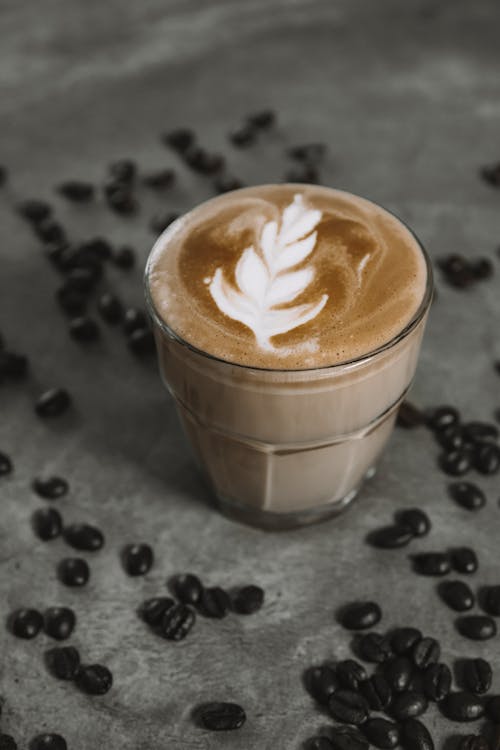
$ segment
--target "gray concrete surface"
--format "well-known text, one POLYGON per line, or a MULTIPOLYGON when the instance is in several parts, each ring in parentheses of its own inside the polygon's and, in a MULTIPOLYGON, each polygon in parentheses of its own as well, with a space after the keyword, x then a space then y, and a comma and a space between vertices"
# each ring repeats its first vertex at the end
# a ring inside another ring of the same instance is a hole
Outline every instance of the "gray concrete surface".
MULTIPOLYGON (((194 473, 173 410, 154 370, 131 359, 120 336, 106 331, 101 343, 85 351, 71 341, 52 297, 58 281, 29 232, 11 210, 20 197, 50 197, 55 182, 71 176, 100 181, 107 161, 132 154, 144 168, 177 163, 158 141, 160 130, 184 124, 195 127, 209 147, 225 150, 233 171, 248 183, 281 179, 285 169, 284 144, 320 139, 331 145, 323 182, 361 193, 395 210, 415 228, 434 258, 450 251, 492 255, 500 239, 500 196, 477 179, 478 165, 500 157, 499 5, 496 0, 416 1, 307 0, 88 2, 49 0, 43 3, 3 2, 0 17, 1 122, 0 160, 11 168, 11 184, 0 194, 0 327, 8 342, 30 355, 33 371, 27 384, 0 388, 0 445, 15 461, 15 474, 0 481, 0 610, 2 618, 16 606, 73 605, 79 618, 73 640, 87 660, 105 662, 113 671, 116 683, 107 697, 90 699, 48 676, 43 664, 46 637, 20 643, 0 627, 0 694, 4 702, 1 727, 15 735, 22 749, 38 731, 61 731, 70 749, 193 750, 292 750, 327 722, 301 686, 301 672, 313 662, 348 656, 350 640, 333 619, 336 607, 353 598, 375 597, 384 607, 384 627, 411 622, 443 640, 446 660, 466 655, 485 656, 500 668, 499 643, 469 644, 454 631, 453 616, 436 597, 435 582, 410 573, 407 550, 385 553, 369 548, 362 539, 372 527, 390 520, 394 509, 417 504, 427 509, 433 521, 432 536, 413 545, 412 551, 472 544, 480 556, 480 569, 472 584, 500 583, 498 478, 480 480, 490 502, 474 517, 455 507, 445 494, 445 479, 436 468, 436 447, 425 432, 396 433, 374 479, 348 513, 326 524, 278 535, 263 533, 226 520, 211 509, 204 489, 194 473), (133 610, 144 598, 162 592, 167 575, 193 570, 211 584, 259 583, 266 589, 266 607, 254 617, 199 621, 189 638, 176 645, 148 635, 133 610), (84 591, 67 591, 55 580, 55 562, 68 552, 61 540, 46 544, 34 540, 28 518, 42 502, 29 490, 33 475, 59 472, 71 481, 70 495, 58 503, 65 519, 94 521, 107 533, 106 549, 91 557, 92 581, 84 591), (235 700, 246 706, 248 722, 241 732, 215 737, 194 726, 189 715, 194 705, 210 699, 235 700), (279 112, 279 128, 248 153, 229 149, 224 135, 245 113, 269 104, 279 112), (51 424, 33 417, 33 398, 44 387, 61 384, 72 390, 75 412, 51 424), (145 539, 156 548, 156 566, 144 580, 127 579, 117 558, 122 543, 145 539)), ((420 404, 455 403, 468 418, 488 418, 500 402, 499 381, 490 364, 500 354, 498 277, 463 294, 442 286, 432 312, 413 395, 420 404)), ((117 219, 100 205, 79 209, 56 201, 58 214, 77 239, 98 233, 135 245, 143 262, 153 239, 145 225, 157 208, 185 209, 212 194, 210 184, 179 169, 179 185, 162 200, 141 194, 142 210, 137 219, 117 219)), ((130 303, 141 302, 141 272, 110 274, 110 283, 130 303)), ((459 730, 431 709, 426 720, 440 744, 459 730)))

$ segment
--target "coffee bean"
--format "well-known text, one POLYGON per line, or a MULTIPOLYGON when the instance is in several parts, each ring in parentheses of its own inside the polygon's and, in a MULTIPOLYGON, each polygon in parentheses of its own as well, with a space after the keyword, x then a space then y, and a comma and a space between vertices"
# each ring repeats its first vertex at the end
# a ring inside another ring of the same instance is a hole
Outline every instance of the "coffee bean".
POLYGON ((11 735, 4 733, 0 732, 0 750, 18 750, 18 746, 14 739, 11 735))
POLYGON ((495 696, 487 701, 486 708, 488 717, 496 724, 500 724, 500 696, 495 696))
POLYGON ((365 668, 357 662, 351 659, 340 661, 336 666, 336 674, 339 684, 345 689, 354 691, 358 690, 360 683, 367 679, 367 674, 365 668))
POLYGON ((131 215, 137 212, 138 206, 137 201, 128 187, 127 185, 123 187, 119 186, 107 194, 106 198, 107 204, 115 213, 125 216, 131 215))
POLYGON ((154 336, 152 332, 149 328, 138 328, 128 335, 127 341, 129 348, 134 355, 139 356, 143 356, 151 354, 155 351, 155 347, 154 336))
POLYGON ((46 661, 48 668, 52 675, 58 679, 65 680, 73 680, 75 677, 80 665, 80 656, 78 650, 74 647, 69 646, 63 647, 53 648, 46 653, 46 661))
POLYGON ((475 598, 473 592, 467 584, 460 580, 444 581, 439 585, 438 590, 441 598, 450 608, 458 612, 463 612, 471 609, 475 603, 475 598))
POLYGON ((448 719, 460 722, 474 721, 480 718, 484 715, 484 706, 481 699, 469 692, 465 691, 450 693, 440 704, 440 708, 448 719))
POLYGON ((306 744, 306 750, 334 750, 334 746, 331 742, 329 738, 325 736, 318 736, 310 739, 306 744))
POLYGON ((37 236, 43 243, 61 243, 67 240, 66 233, 63 227, 57 222, 50 219, 46 219, 34 225, 34 229, 37 236))
POLYGON ((451 566, 449 557, 447 553, 437 553, 429 552, 417 554, 413 557, 414 569, 418 574, 429 576, 443 576, 450 572, 451 566))
POLYGON ((235 177, 230 175, 220 175, 215 178, 214 183, 214 189, 218 194, 222 194, 236 190, 241 189, 244 185, 242 181, 235 177))
POLYGON ((447 453, 448 452, 460 449, 464 446, 465 442, 461 426, 459 425, 452 425, 436 433, 437 440, 447 453))
POLYGON ((392 691, 399 693, 407 690, 411 681, 413 674, 413 665, 407 656, 398 656, 398 657, 389 661, 386 666, 384 672, 385 676, 392 691))
POLYGON ((164 168, 159 170, 147 173, 148 174, 143 175, 142 180, 143 184, 153 189, 165 189, 171 187, 175 180, 175 172, 169 168, 164 168))
POLYGON ((442 470, 449 475, 454 476, 461 476, 468 472, 471 467, 471 458, 468 452, 461 449, 445 452, 440 456, 439 463, 442 470))
POLYGON ((373 663, 382 663, 386 661, 392 656, 392 652, 389 640, 386 636, 376 632, 371 632, 364 635, 359 639, 358 648, 360 656, 366 661, 373 663))
POLYGON ((376 603, 369 600, 364 602, 355 602, 344 608, 340 614, 340 621, 344 628, 351 630, 356 630, 367 629, 372 627, 380 622, 382 615, 381 607, 376 603))
POLYGON ((98 528, 88 524, 82 523, 76 523, 65 527, 63 536, 66 543, 78 550, 89 551, 96 551, 102 548, 104 544, 104 537, 102 533, 98 528))
POLYGON ((463 672, 464 682, 467 689, 478 695, 486 693, 490 689, 492 681, 492 668, 488 662, 481 658, 467 660, 464 665, 463 672))
POLYGON ((334 671, 329 666, 317 666, 309 669, 306 673, 305 680, 308 691, 316 701, 323 705, 327 705, 330 697, 338 688, 338 681, 334 671))
POLYGON ((457 750, 490 750, 489 744, 485 738, 479 735, 465 735, 460 738, 457 746, 457 750))
POLYGON ((485 587, 484 594, 484 601, 483 603, 484 609, 487 613, 496 617, 500 617, 500 584, 495 586, 491 586, 485 587))
POLYGON ((257 129, 261 129, 265 130, 271 127, 275 124, 276 120, 276 114, 273 110, 267 109, 247 115, 246 120, 251 126, 257 129))
POLYGON ((92 184, 86 182, 75 180, 70 180, 60 184, 56 189, 62 196, 71 201, 78 202, 83 202, 91 200, 94 196, 94 188, 92 184))
POLYGON ((482 422, 470 422, 463 425, 463 431, 465 439, 472 443, 497 440, 499 436, 499 431, 495 424, 482 422))
POLYGON ((40 612, 31 608, 21 608, 12 613, 9 619, 10 630, 16 637, 24 639, 31 639, 37 636, 43 626, 43 618, 40 612))
POLYGON ((177 576, 173 581, 173 588, 178 599, 185 604, 197 604, 203 592, 203 586, 200 580, 195 574, 186 574, 177 576))
POLYGON ((359 731, 351 727, 341 726, 339 727, 335 726, 331 731, 329 735, 333 750, 369 750, 369 745, 367 741, 359 731))
POLYGON ((0 384, 3 380, 7 380, 15 382, 23 380, 26 376, 28 372, 28 360, 26 356, 10 351, 4 351, 0 351, 0 384))
POLYGON ((232 607, 235 612, 246 615, 255 613, 257 611, 261 608, 264 601, 264 593, 263 589, 255 585, 250 585, 241 588, 233 595, 232 602, 232 607))
POLYGON ((447 406, 442 406, 435 409, 428 415, 427 422, 429 428, 435 431, 440 431, 450 426, 459 424, 460 418, 458 410, 453 407, 446 405, 447 406))
POLYGON ((474 276, 477 280, 482 280, 487 279, 492 277, 494 273, 494 266, 491 260, 487 257, 483 257, 478 259, 470 261, 470 267, 472 272, 474 276))
POLYGON ((44 733, 46 734, 41 734, 34 737, 29 746, 30 750, 67 750, 67 744, 65 739, 61 735, 54 733, 44 733))
POLYGON ((427 699, 423 693, 413 690, 407 690, 394 696, 391 706, 391 712, 394 717, 400 721, 411 718, 417 717, 421 715, 427 710, 428 704, 427 699))
POLYGON ((9 456, 3 452, 0 451, 0 477, 5 476, 11 473, 13 468, 12 462, 9 456))
POLYGON ((112 178, 120 182, 126 183, 128 184, 133 182, 137 173, 137 164, 132 160, 127 158, 123 158, 111 163, 108 168, 108 171, 112 178))
POLYGON ((246 123, 232 131, 228 136, 229 139, 234 146, 241 147, 245 147, 251 145, 255 142, 257 134, 255 128, 246 123))
POLYGON ((96 322, 92 318, 81 316, 71 320, 69 330, 71 337, 78 342, 87 343, 97 340, 100 336, 100 331, 96 322))
POLYGON ((368 535, 367 540, 373 546, 383 549, 393 549, 400 548, 407 545, 412 539, 413 535, 409 528, 398 524, 390 526, 382 527, 372 532, 368 535))
POLYGON ((409 529, 414 537, 422 537, 428 534, 431 528, 431 523, 425 512, 417 508, 411 508, 402 511, 396 515, 398 524, 409 529))
POLYGON ((231 603, 229 596, 226 591, 219 587, 211 587, 209 588, 204 588, 198 602, 198 606, 200 613, 207 617, 220 619, 224 617, 230 609, 231 603))
POLYGON ((400 739, 401 745, 404 750, 434 750, 434 742, 427 728, 421 722, 413 718, 404 721, 400 727, 400 739))
POLYGON ((397 426, 407 429, 411 429, 419 426, 425 423, 425 417, 421 410, 409 401, 403 401, 399 409, 396 422, 397 426))
POLYGON ((33 530, 37 537, 43 541, 48 541, 57 537, 61 534, 63 522, 60 513, 53 508, 38 508, 32 515, 32 524, 33 530))
POLYGON ((489 475, 497 473, 500 468, 500 448, 498 445, 491 443, 484 443, 476 445, 473 456, 474 466, 481 474, 489 475))
POLYGON ((44 392, 40 395, 35 403, 35 411, 38 416, 42 418, 54 418, 60 416, 68 410, 71 405, 71 398, 69 394, 65 389, 59 388, 54 388, 44 392))
POLYGON ((437 702, 442 700, 450 693, 452 678, 451 671, 447 665, 442 663, 437 663, 429 665, 425 671, 423 683, 424 691, 428 699, 437 702))
POLYGON ((51 637, 57 640, 64 640, 70 637, 74 629, 76 622, 76 616, 72 609, 65 607, 53 607, 46 610, 44 614, 44 632, 51 637))
POLYGON ((58 564, 58 576, 60 581, 65 585, 72 587, 80 587, 86 585, 90 576, 90 571, 87 563, 84 559, 78 558, 65 558, 58 564))
POLYGON ((108 324, 115 324, 121 321, 123 314, 122 304, 117 296, 109 292, 105 292, 99 297, 98 304, 98 309, 101 316, 108 324))
POLYGON ((383 674, 376 672, 371 677, 364 681, 359 683, 359 690, 368 703, 371 710, 377 711, 381 711, 387 708, 391 702, 392 696, 391 686, 386 678, 383 674))
MULTIPOLYGON (((309 143, 293 146, 287 149, 286 153, 288 157, 296 161, 310 163, 315 163, 320 161, 325 157, 327 150, 326 144, 317 142, 318 143, 309 143)), ((407 402, 403 402, 404 406, 407 402)))
POLYGON ((145 575, 152 567, 154 559, 153 549, 147 544, 131 544, 124 547, 122 554, 122 562, 126 573, 131 576, 136 576, 145 575))
POLYGON ((468 615, 457 618, 456 623, 457 629, 461 635, 473 640, 488 640, 496 635, 497 629, 495 621, 490 617, 482 615, 468 615))
POLYGON ((357 725, 364 723, 368 717, 369 709, 367 702, 359 693, 348 690, 339 690, 330 697, 328 705, 329 711, 333 718, 342 723, 357 725))
POLYGON ((129 246, 122 246, 117 248, 112 257, 113 263, 118 267, 123 270, 128 270, 134 267, 135 263, 135 253, 133 249, 129 246))
POLYGON ((55 500, 60 498, 67 494, 69 487, 68 482, 63 478, 53 475, 55 476, 41 477, 35 478, 32 486, 35 492, 42 498, 50 500, 55 500))
POLYGON ((488 183, 491 187, 500 187, 500 163, 494 164, 482 167, 480 171, 480 174, 484 181, 488 183))
POLYGON ((147 318, 144 312, 138 308, 130 308, 125 311, 123 322, 123 327, 125 334, 130 335, 135 330, 147 327, 147 318))
POLYGON ((78 266, 72 269, 67 275, 66 282, 69 287, 83 293, 88 293, 95 285, 102 275, 102 267, 99 262, 93 262, 83 266, 78 266))
POLYGON ((439 643, 434 639, 430 637, 423 637, 422 639, 414 644, 412 651, 412 658, 415 665, 420 669, 424 669, 434 663, 438 662, 441 651, 439 643))
POLYGON ((160 234, 166 230, 171 224, 179 218, 179 214, 175 212, 166 212, 168 213, 159 214, 153 217, 150 222, 150 228, 153 234, 160 234))
POLYGON ((239 705, 235 703, 225 702, 214 702, 203 705, 200 710, 200 718, 202 723, 205 728, 213 731, 229 731, 241 728, 246 720, 246 714, 243 708, 239 705))
POLYGON ((399 743, 399 731, 397 725, 392 722, 382 718, 375 718, 367 720, 363 726, 363 732, 371 744, 378 748, 388 749, 395 748, 399 743))
POLYGON ((422 634, 418 629, 409 627, 399 628, 393 631, 391 638, 391 646, 394 653, 398 655, 406 654, 411 651, 414 645, 422 639, 422 634))
POLYGON ((188 148, 194 144, 195 138, 193 131, 187 128, 179 128, 164 134, 162 134, 161 139, 163 143, 178 152, 181 153, 185 152, 188 148))
POLYGON ((76 251, 76 258, 79 265, 84 265, 87 263, 99 263, 110 260, 113 254, 113 246, 109 240, 101 236, 95 236, 78 244, 76 251))
POLYGON ((481 509, 486 503, 486 498, 482 490, 474 484, 469 482, 456 482, 448 485, 448 489, 451 496, 459 505, 468 510, 472 511, 481 509))
POLYGON ((167 610, 174 606, 175 604, 174 600, 169 597, 157 597, 146 600, 140 608, 140 616, 148 625, 154 628, 159 627, 167 610))
POLYGON ((18 213, 33 224, 38 224, 51 216, 52 212, 52 207, 47 202, 39 200, 34 199, 30 200, 27 200, 17 205, 17 209, 18 213))
POLYGON ((65 284, 56 291, 56 298, 63 311, 72 317, 80 315, 85 312, 87 304, 87 296, 82 292, 77 290, 66 284, 65 284))
POLYGON ((212 154, 199 146, 194 145, 183 151, 183 157, 186 164, 194 171, 200 174, 207 175, 213 175, 221 170, 224 166, 224 158, 220 155, 216 154, 212 154))
POLYGON ((81 691, 90 695, 104 695, 109 691, 113 683, 113 678, 112 674, 108 668, 99 664, 93 664, 91 665, 81 666, 75 676, 75 683, 81 691))
POLYGON ((168 608, 163 617, 160 629, 160 633, 165 639, 178 641, 185 638, 195 623, 195 613, 188 606, 181 604, 177 604, 172 607, 168 608))
POLYGON ((478 560, 475 552, 470 548, 463 547, 459 548, 455 548, 451 553, 452 564, 455 570, 463 574, 471 574, 477 571, 478 567, 478 560))
POLYGON ((288 170, 285 175, 285 182, 294 183, 315 184, 319 184, 319 173, 316 167, 310 164, 303 164, 288 170))

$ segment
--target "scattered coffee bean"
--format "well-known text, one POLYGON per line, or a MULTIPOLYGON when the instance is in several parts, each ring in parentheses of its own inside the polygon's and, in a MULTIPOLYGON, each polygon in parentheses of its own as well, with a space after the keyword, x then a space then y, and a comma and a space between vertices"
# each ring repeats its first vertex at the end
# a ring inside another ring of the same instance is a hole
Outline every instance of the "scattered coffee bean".
POLYGON ((334 750, 334 746, 331 742, 329 738, 325 736, 318 736, 312 738, 307 742, 306 747, 307 750, 334 750))
POLYGON ((145 174, 142 178, 142 182, 148 187, 155 189, 165 189, 171 187, 175 180, 175 171, 169 168, 164 168, 162 169, 145 174))
POLYGON ((494 273, 494 267, 492 262, 488 257, 483 257, 476 260, 470 261, 470 268, 475 279, 480 280, 488 279, 492 277, 494 273))
POLYGON ((202 706, 200 712, 200 718, 202 723, 205 728, 213 731, 230 731, 238 729, 246 722, 246 714, 243 708, 239 705, 235 703, 225 702, 214 702, 202 706))
POLYGON ((37 636, 43 626, 43 618, 40 612, 31 608, 21 608, 12 613, 9 619, 10 630, 16 637, 24 639, 31 639, 37 636))
POLYGON ((455 548, 451 553, 451 557, 453 568, 458 572, 465 574, 471 574, 477 571, 478 567, 478 560, 475 552, 471 548, 465 547, 455 548))
POLYGON ((441 406, 432 411, 428 417, 427 422, 429 428, 435 431, 440 431, 452 425, 457 425, 460 420, 460 416, 458 410, 450 406, 441 406))
POLYGON ((82 523, 76 523, 65 527, 63 536, 66 543, 78 550, 87 551, 96 551, 102 548, 104 544, 104 537, 102 533, 98 528, 88 524, 82 523))
POLYGON ((71 320, 69 330, 71 337, 78 342, 87 343, 97 340, 100 336, 100 331, 96 322, 92 318, 81 316, 71 320))
POLYGON ((396 515, 398 524, 409 529, 414 537, 422 537, 428 534, 431 528, 431 523, 426 513, 418 508, 411 508, 402 511, 396 515))
POLYGON ((395 524, 395 525, 383 527, 372 532, 368 535, 367 540, 370 544, 378 548, 385 549, 394 549, 404 547, 413 539, 413 535, 409 528, 403 525, 395 524))
POLYGON ((229 596, 226 591, 219 587, 211 587, 209 588, 204 588, 198 602, 199 611, 206 617, 216 618, 220 619, 224 617, 230 609, 231 603, 229 596))
POLYGON ((386 661, 392 656, 392 652, 389 640, 386 636, 376 632, 371 632, 364 635, 359 639, 358 648, 360 656, 366 661, 373 663, 382 663, 386 661))
POLYGON ((393 631, 391 638, 391 646, 394 654, 401 655, 406 654, 411 651, 414 646, 422 638, 422 634, 419 629, 408 627, 402 627, 404 628, 399 628, 393 631))
POLYGON ((98 309, 101 316, 108 324, 115 324, 121 321, 123 314, 123 307, 118 297, 110 292, 105 292, 99 297, 98 304, 98 309))
POLYGON ((87 562, 81 558, 65 558, 58 564, 58 576, 60 581, 65 585, 72 587, 81 587, 87 584, 90 577, 90 571, 87 562))
POLYGON ((469 453, 461 449, 445 452, 440 456, 439 463, 442 470, 449 475, 454 476, 461 476, 468 472, 471 467, 471 458, 469 453))
POLYGON ((44 733, 46 734, 41 734, 34 737, 29 746, 30 750, 67 750, 67 744, 65 739, 60 734, 52 733, 44 733))
POLYGON ((309 164, 303 164, 288 170, 285 175, 285 181, 290 183, 319 184, 319 173, 315 165, 309 164))
POLYGON ((62 196, 71 201, 78 202, 85 202, 91 200, 94 196, 94 188, 92 184, 86 182, 74 180, 70 180, 60 184, 56 189, 62 196))
POLYGON ((450 559, 448 553, 427 552, 414 555, 413 559, 414 569, 418 574, 429 576, 442 576, 448 574, 451 568, 450 559))
POLYGON ((488 717, 496 724, 500 724, 500 696, 495 696, 488 700, 486 707, 488 717))
POLYGON ((257 134, 255 128, 248 124, 244 124, 231 132, 228 137, 233 145, 239 147, 246 147, 251 145, 255 142, 257 134))
POLYGON ((424 637, 413 645, 412 656, 414 664, 420 669, 425 669, 430 665, 439 661, 441 651, 439 643, 434 639, 430 637, 424 637))
POLYGON ((140 616, 149 626, 155 628, 160 626, 166 612, 176 604, 173 599, 169 597, 157 597, 146 600, 140 608, 140 616))
POLYGON ((68 482, 63 478, 56 476, 49 476, 47 477, 38 477, 34 479, 32 487, 37 494, 44 499, 55 500, 60 498, 67 494, 69 487, 68 482))
POLYGON ((499 618, 500 614, 500 584, 495 586, 491 586, 485 587, 483 600, 484 598, 483 606, 484 610, 489 614, 499 618))
POLYGON ((70 637, 74 629, 76 622, 76 616, 72 609, 65 607, 53 607, 46 610, 44 614, 44 632, 49 636, 57 640, 64 640, 70 637))
POLYGON ((473 264, 470 260, 459 254, 452 254, 438 260, 438 266, 443 271, 446 281, 453 287, 462 289, 471 286, 477 279, 473 264))
POLYGON ((230 175, 220 175, 215 178, 214 183, 214 188, 217 193, 221 194, 233 191, 242 188, 244 185, 242 181, 235 177, 230 175))
POLYGON ((147 328, 147 318, 144 312, 138 308, 130 308, 125 311, 123 323, 124 332, 129 336, 134 330, 147 328))
POLYGON ((474 443, 488 441, 494 441, 498 439, 499 435, 499 431, 495 424, 475 421, 477 422, 470 422, 463 425, 463 432, 465 439, 469 442, 474 443))
POLYGON ((33 224, 37 224, 49 218, 52 213, 52 207, 47 202, 34 199, 32 200, 27 200, 19 204, 17 208, 18 213, 33 224))
POLYGON ((66 284, 65 284, 56 291, 56 298, 63 311, 72 317, 80 315, 85 312, 87 305, 87 296, 82 292, 77 290, 66 284))
POLYGON ((360 683, 366 680, 368 676, 364 667, 357 662, 351 659, 347 659, 338 663, 336 667, 336 674, 339 684, 344 688, 348 690, 354 691, 358 690, 360 683))
POLYGON ((490 689, 492 681, 492 668, 488 662, 481 658, 466 660, 463 669, 463 677, 466 688, 472 692, 479 695, 486 693, 490 689))
POLYGON ((496 474, 500 468, 500 447, 493 443, 483 443, 477 445, 473 455, 474 467, 481 473, 487 475, 496 474))
POLYGON ((413 673, 413 665, 407 656, 398 656, 387 663, 384 672, 385 676, 392 691, 398 693, 407 690, 412 679, 413 673))
POLYGON ((112 244, 106 238, 99 236, 95 236, 80 243, 77 248, 77 259, 79 264, 92 263, 106 261, 111 259, 113 252, 112 244))
POLYGON ((359 731, 351 727, 343 726, 335 726, 329 734, 331 745, 332 743, 333 750, 369 750, 369 745, 367 741, 359 731))
POLYGON ((100 278, 102 274, 102 267, 99 263, 93 262, 83 266, 78 266, 72 269, 66 276, 66 284, 75 290, 84 293, 88 293, 94 286, 100 278))
POLYGON ((370 601, 364 602, 354 602, 343 609, 340 614, 340 621, 343 627, 352 630, 358 630, 367 629, 372 627, 380 622, 382 615, 382 611, 377 603, 370 601))
POLYGON ((132 159, 124 158, 111 163, 108 168, 109 173, 113 179, 123 183, 129 184, 133 182, 137 173, 137 165, 132 159))
POLYGON ((18 746, 14 739, 11 735, 4 733, 0 732, 0 750, 18 750, 18 746))
POLYGON ((397 426, 407 429, 412 429, 425 423, 425 417, 421 410, 412 403, 408 401, 403 401, 399 409, 396 422, 397 426))
POLYGON ((118 267, 123 270, 128 270, 134 267, 135 263, 135 253, 133 249, 129 246, 122 246, 117 248, 112 257, 113 263, 118 267))
POLYGON ((495 621, 490 617, 483 615, 468 615, 457 618, 456 623, 457 630, 463 636, 473 640, 486 640, 496 636, 497 628, 495 621))
POLYGON ((264 601, 264 593, 263 589, 255 585, 250 585, 241 588, 232 596, 232 608, 236 613, 246 615, 255 613, 261 608, 264 601))
POLYGON ((213 154, 198 146, 194 145, 183 152, 183 157, 186 164, 194 171, 200 174, 207 175, 213 175, 222 170, 224 166, 224 159, 221 155, 213 154))
POLYGON ((40 395, 35 403, 35 411, 38 416, 42 418, 54 418, 60 416, 68 410, 71 405, 71 398, 69 394, 65 389, 59 388, 54 388, 44 392, 40 395))
POLYGON ((179 128, 164 134, 161 137, 162 142, 176 151, 182 153, 195 143, 195 136, 192 130, 185 128, 179 128))
POLYGON ((359 691, 367 701, 371 710, 378 711, 384 711, 389 705, 392 698, 392 693, 390 684, 384 675, 379 672, 375 672, 371 677, 359 684, 359 691))
POLYGON ((368 703, 363 696, 356 692, 348 690, 338 690, 330 697, 328 705, 329 711, 333 718, 342 723, 357 725, 363 724, 367 719, 369 711, 368 703))
POLYGON ((500 187, 500 163, 495 163, 490 165, 482 167, 480 171, 480 174, 484 181, 493 187, 500 187))
POLYGON ((330 697, 337 690, 339 685, 337 678, 333 669, 327 666, 314 667, 307 671, 305 678, 308 691, 316 701, 323 705, 327 705, 330 697))
POLYGON ((13 468, 12 462, 9 456, 3 452, 0 451, 0 477, 5 476, 11 473, 13 468))
POLYGON ((52 675, 61 680, 73 680, 75 677, 80 665, 80 656, 78 650, 74 647, 69 646, 50 649, 46 654, 46 661, 48 668, 52 675))
POLYGON ((197 604, 199 601, 203 591, 203 586, 200 580, 195 574, 186 574, 177 576, 173 581, 172 585, 178 600, 185 604, 197 604))
POLYGON ((457 746, 457 750, 490 750, 489 744, 485 738, 479 735, 465 735, 460 738, 457 746))
POLYGON ((127 337, 127 341, 129 348, 133 354, 140 357, 151 354, 155 351, 155 345, 153 332, 148 328, 138 328, 131 332, 127 337))
POLYGON ((454 500, 465 509, 473 511, 481 509, 486 503, 486 498, 482 490, 474 484, 469 482, 457 482, 455 483, 451 483, 448 487, 449 493, 454 500))
POLYGON ((61 243, 66 241, 66 234, 64 228, 58 223, 50 219, 46 219, 34 225, 35 233, 42 243, 61 243))
POLYGON ((126 573, 131 576, 136 576, 145 575, 152 567, 154 559, 153 549, 147 544, 130 544, 125 547, 122 552, 122 562, 126 573))
POLYGON ((264 130, 270 128, 275 124, 276 120, 276 114, 273 110, 267 109, 250 114, 246 117, 246 121, 253 127, 264 130))
POLYGON ((467 584, 459 580, 441 582, 438 589, 441 599, 452 609, 458 612, 462 612, 470 610, 475 605, 475 598, 473 592, 467 584))
POLYGON ((423 685, 425 694, 429 700, 437 702, 441 701, 450 693, 452 678, 451 671, 447 665, 442 663, 435 663, 426 668, 424 675, 423 685))
POLYGON ((16 382, 24 379, 28 372, 28 360, 26 356, 10 351, 2 350, 4 351, 0 351, 0 383, 4 380, 16 382))
POLYGON ((287 156, 292 159, 299 162, 314 163, 321 161, 325 157, 327 150, 326 144, 317 142, 318 143, 309 143, 293 146, 287 149, 286 152, 287 156))
POLYGON ((171 224, 179 218, 179 214, 175 212, 166 212, 168 213, 159 214, 153 217, 150 222, 150 229, 152 233, 156 234, 160 234, 166 230, 171 224))
POLYGON ((177 604, 169 608, 164 614, 160 628, 160 633, 165 639, 178 641, 185 638, 195 623, 195 613, 188 606, 181 604, 177 604))
POLYGON ((75 682, 79 689, 90 695, 104 695, 109 691, 113 683, 113 678, 112 674, 108 668, 99 664, 93 664, 91 665, 81 666, 75 676, 75 682))
POLYGON ((363 732, 370 743, 376 747, 389 750, 396 747, 399 743, 399 731, 396 724, 384 718, 374 718, 367 720, 363 726, 363 732))
POLYGON ((109 192, 106 196, 107 205, 116 213, 120 215, 127 216, 136 213, 138 206, 137 201, 127 186, 123 187, 120 186, 109 192))
POLYGON ((50 508, 38 508, 32 515, 32 527, 37 537, 43 541, 48 541, 57 537, 61 534, 63 524, 61 515, 56 509, 48 507, 50 508))
POLYGON ((464 446, 465 442, 463 433, 460 425, 452 425, 436 433, 436 437, 441 446, 448 452, 460 449, 464 446))
POLYGON ((404 750, 434 750, 434 742, 427 728, 421 722, 413 718, 404 721, 400 727, 400 739, 401 745, 404 750))
POLYGON ((423 693, 413 690, 407 690, 394 696, 391 706, 391 712, 394 717, 400 721, 411 718, 415 718, 423 714, 427 709, 428 704, 427 699, 423 693))
POLYGON ((447 718, 460 722, 474 721, 480 718, 484 715, 484 706, 481 699, 469 692, 465 691, 451 693, 440 703, 440 707, 447 718))

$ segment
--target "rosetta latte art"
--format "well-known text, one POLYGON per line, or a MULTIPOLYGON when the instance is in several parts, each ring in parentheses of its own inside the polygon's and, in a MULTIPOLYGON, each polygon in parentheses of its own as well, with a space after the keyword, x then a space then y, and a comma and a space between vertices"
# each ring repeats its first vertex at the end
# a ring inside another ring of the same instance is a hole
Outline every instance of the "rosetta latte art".
POLYGON ((310 267, 292 270, 307 259, 313 253, 317 239, 316 228, 322 217, 322 211, 306 207, 301 194, 296 194, 292 203, 283 210, 280 225, 275 221, 266 222, 261 232, 259 253, 253 246, 245 248, 234 270, 237 289, 225 279, 223 269, 217 268, 210 284, 210 292, 219 309, 228 316, 242 323, 253 331, 258 345, 263 349, 273 349, 271 337, 288 332, 315 318, 327 303, 328 295, 323 293, 316 302, 287 306, 309 286, 314 276, 314 269, 310 267))

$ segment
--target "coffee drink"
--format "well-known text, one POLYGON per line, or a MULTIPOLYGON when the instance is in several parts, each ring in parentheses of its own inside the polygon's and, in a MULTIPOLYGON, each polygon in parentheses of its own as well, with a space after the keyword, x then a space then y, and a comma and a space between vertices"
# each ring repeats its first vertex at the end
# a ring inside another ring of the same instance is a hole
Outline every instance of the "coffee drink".
POLYGON ((177 404, 178 410, 199 462, 221 506, 251 521, 276 527, 306 521, 340 510, 354 495, 363 477, 371 470, 392 429, 398 407, 413 378, 432 290, 431 268, 421 246, 409 230, 390 213, 363 198, 323 187, 290 184, 247 188, 212 199, 174 222, 159 238, 151 254, 146 271, 146 294, 155 327, 161 373, 177 404))

